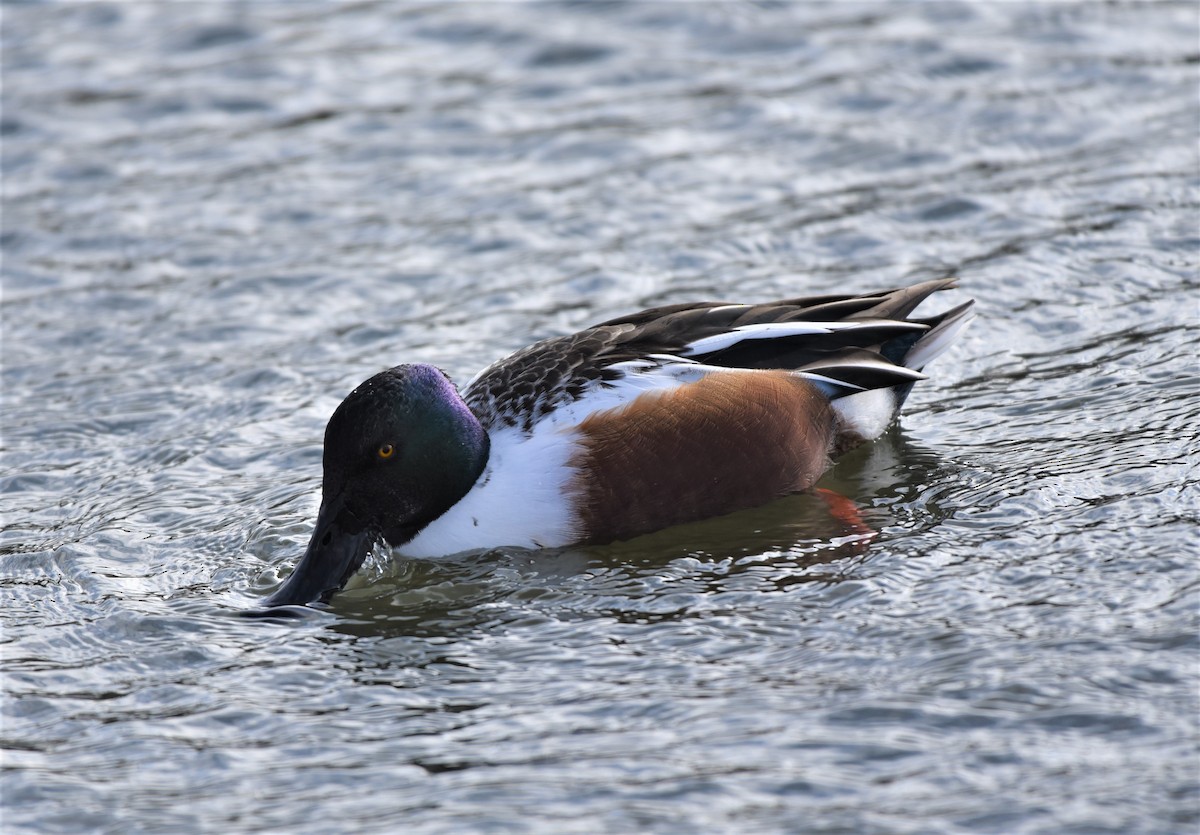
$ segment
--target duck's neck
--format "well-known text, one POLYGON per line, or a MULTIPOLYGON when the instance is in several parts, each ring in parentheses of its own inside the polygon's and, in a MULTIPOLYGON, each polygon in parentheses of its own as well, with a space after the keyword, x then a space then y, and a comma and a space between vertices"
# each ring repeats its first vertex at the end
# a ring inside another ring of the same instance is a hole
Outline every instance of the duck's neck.
POLYGON ((469 492, 481 476, 489 460, 490 439, 486 431, 459 395, 456 388, 440 371, 433 369, 438 376, 434 379, 434 391, 420 400, 424 407, 408 438, 414 453, 412 464, 418 474, 419 484, 414 486, 419 493, 405 515, 405 523, 383 532, 391 546, 401 545, 413 538, 426 526, 451 508, 469 492))

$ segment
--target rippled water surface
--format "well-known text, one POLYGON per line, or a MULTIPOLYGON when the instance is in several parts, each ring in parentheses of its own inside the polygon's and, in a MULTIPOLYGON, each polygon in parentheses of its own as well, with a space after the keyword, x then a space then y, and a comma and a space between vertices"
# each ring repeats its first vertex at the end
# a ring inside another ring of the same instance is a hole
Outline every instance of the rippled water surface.
POLYGON ((1197 592, 1198 67, 1196 4, 645 4, 513 5, 91 4, 5 6, 3 25, 3 796, 4 831, 1087 832, 1195 832, 1200 820, 1197 592), (648 305, 705 298, 758 300, 837 290, 865 291, 955 273, 964 286, 936 304, 976 297, 981 318, 914 393, 899 428, 840 462, 821 485, 854 500, 875 537, 847 532, 814 495, 605 548, 375 563, 330 609, 287 621, 237 618, 287 573, 307 538, 318 501, 322 426, 336 404, 362 378, 401 361, 435 362, 460 380, 510 349, 648 305))

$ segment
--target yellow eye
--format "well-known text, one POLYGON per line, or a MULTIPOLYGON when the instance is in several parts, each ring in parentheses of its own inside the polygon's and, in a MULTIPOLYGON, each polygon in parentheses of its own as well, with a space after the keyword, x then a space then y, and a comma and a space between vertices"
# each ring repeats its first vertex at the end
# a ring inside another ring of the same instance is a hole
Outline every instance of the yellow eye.
POLYGON ((380 459, 386 460, 391 458, 395 452, 395 446, 390 443, 384 443, 379 446, 377 450, 377 454, 380 459))

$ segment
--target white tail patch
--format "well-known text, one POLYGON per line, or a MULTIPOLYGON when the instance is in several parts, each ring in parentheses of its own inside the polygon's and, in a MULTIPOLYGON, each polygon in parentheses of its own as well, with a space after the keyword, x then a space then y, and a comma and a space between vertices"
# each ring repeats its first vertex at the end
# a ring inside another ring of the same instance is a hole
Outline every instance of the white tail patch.
MULTIPOLYGON (((851 432, 866 440, 871 440, 880 436, 894 420, 899 404, 895 387, 887 387, 848 395, 834 400, 832 405, 841 418, 844 432, 851 432)), ((974 318, 973 301, 945 314, 942 321, 923 335, 904 358, 903 369, 909 372, 913 380, 924 379, 919 370, 946 351, 974 318)))
POLYGON ((896 397, 892 388, 884 388, 871 390, 843 397, 833 401, 832 406, 841 419, 843 432, 849 431, 866 440, 872 440, 882 435, 894 418, 897 406, 896 397))

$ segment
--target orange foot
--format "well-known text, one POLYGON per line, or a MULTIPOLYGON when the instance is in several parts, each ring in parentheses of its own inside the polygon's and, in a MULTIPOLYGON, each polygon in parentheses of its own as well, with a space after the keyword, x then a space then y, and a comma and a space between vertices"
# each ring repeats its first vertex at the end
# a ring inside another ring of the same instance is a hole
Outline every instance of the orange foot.
POLYGON ((825 502, 832 517, 844 525, 848 534, 873 537, 879 533, 868 525, 864 521, 857 505, 854 501, 834 491, 823 488, 815 488, 814 493, 825 502))

